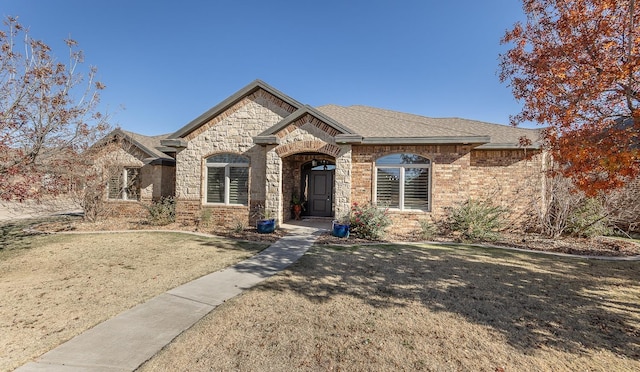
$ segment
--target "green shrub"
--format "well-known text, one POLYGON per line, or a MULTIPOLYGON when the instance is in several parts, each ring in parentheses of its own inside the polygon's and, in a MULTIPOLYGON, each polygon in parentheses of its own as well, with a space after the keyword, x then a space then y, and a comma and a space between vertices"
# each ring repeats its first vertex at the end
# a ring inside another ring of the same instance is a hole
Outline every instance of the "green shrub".
POLYGON ((173 197, 163 197, 159 200, 146 207, 148 211, 148 220, 151 225, 160 226, 166 225, 175 222, 175 201, 173 197))
POLYGON ((419 221, 420 225, 421 228, 420 233, 421 238, 425 240, 429 240, 435 236, 438 230, 436 225, 432 222, 428 220, 424 219, 419 221))
POLYGON ((448 208, 448 214, 446 222, 446 226, 450 231, 459 233, 463 241, 468 241, 495 240, 498 236, 497 232, 503 227, 506 209, 495 205, 488 201, 484 201, 469 199, 456 207, 448 208))
POLYGON ((356 203, 351 206, 351 211, 349 217, 350 231, 350 235, 359 238, 371 240, 381 240, 385 233, 385 229, 392 223, 388 215, 388 210, 379 208, 374 203, 367 203, 363 205, 356 203))
POLYGON ((590 238, 595 236, 608 235, 612 233, 604 206, 597 198, 588 198, 583 201, 579 207, 572 211, 567 220, 567 226, 566 231, 571 234, 578 236, 590 238))
POLYGON ((208 227, 210 223, 212 218, 212 214, 211 209, 207 208, 205 208, 201 210, 201 212, 200 219, 198 223, 201 227, 208 227))

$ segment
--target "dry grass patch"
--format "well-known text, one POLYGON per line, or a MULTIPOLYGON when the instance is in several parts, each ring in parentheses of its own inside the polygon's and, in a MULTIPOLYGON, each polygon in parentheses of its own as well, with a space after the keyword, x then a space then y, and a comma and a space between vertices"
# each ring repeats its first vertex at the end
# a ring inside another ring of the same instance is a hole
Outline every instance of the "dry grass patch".
POLYGON ((287 270, 221 306, 179 337, 149 362, 141 367, 141 371, 172 370, 237 370, 241 371, 326 370, 440 370, 455 371, 580 370, 640 370, 640 305, 640 262, 612 262, 562 258, 508 251, 459 247, 419 245, 388 245, 353 247, 315 247, 287 270))
POLYGON ((0 370, 10 370, 38 356, 89 328, 163 292, 196 278, 231 265, 264 249, 267 245, 204 237, 178 233, 154 233, 150 232, 68 235, 26 236, 14 228, 5 227, 0 238, 0 351, 0 370))

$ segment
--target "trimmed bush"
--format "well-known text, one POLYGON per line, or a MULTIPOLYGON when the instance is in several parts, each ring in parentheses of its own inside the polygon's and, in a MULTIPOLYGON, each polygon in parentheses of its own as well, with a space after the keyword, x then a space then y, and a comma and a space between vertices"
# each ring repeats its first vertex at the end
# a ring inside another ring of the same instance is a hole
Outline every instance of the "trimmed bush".
POLYGON ((160 226, 166 225, 175 222, 175 201, 173 197, 164 197, 159 200, 146 207, 149 213, 148 220, 151 225, 160 226))
POLYGON ((567 227, 566 231, 576 236, 591 238, 595 236, 605 235, 609 235, 613 232, 609 226, 609 222, 607 214, 603 205, 597 198, 586 198, 578 208, 572 211, 567 220, 567 227))
POLYGON ((352 205, 349 217, 350 229, 350 235, 359 238, 371 240, 381 240, 384 236, 385 230, 391 223, 387 209, 378 208, 375 204, 369 202, 363 205, 356 203, 352 205))
POLYGON ((421 238, 425 240, 429 240, 433 238, 437 233, 438 228, 437 227, 434 223, 426 219, 423 219, 419 221, 420 227, 421 228, 420 233, 421 238))
POLYGON ((504 216, 507 212, 505 208, 493 205, 492 202, 469 199, 456 207, 448 208, 448 216, 445 224, 447 229, 453 232, 459 233, 462 241, 472 241, 495 240, 498 236, 498 231, 501 230, 504 224, 504 216))

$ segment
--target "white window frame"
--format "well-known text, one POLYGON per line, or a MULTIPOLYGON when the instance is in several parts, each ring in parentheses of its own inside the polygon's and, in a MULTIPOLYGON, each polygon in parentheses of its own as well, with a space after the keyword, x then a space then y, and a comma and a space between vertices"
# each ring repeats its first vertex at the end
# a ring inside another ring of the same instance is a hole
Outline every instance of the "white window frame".
POLYGON ((392 154, 388 154, 380 157, 374 161, 373 184, 373 200, 377 205, 377 192, 378 172, 378 168, 387 168, 398 169, 400 170, 399 183, 398 207, 390 207, 391 210, 410 211, 421 211, 430 212, 432 208, 432 160, 424 156, 413 153, 396 153, 392 154), (427 209, 419 209, 409 208, 405 209, 404 204, 405 200, 404 196, 405 186, 405 168, 419 168, 428 169, 427 201, 427 209), (419 156, 429 161, 429 164, 384 164, 379 166, 376 164, 378 160, 388 156, 396 155, 399 154, 406 154, 419 156))
MULTIPOLYGON (((206 170, 204 180, 204 198, 203 203, 207 205, 229 205, 248 206, 248 199, 246 204, 230 203, 230 188, 231 184, 230 173, 230 168, 250 168, 248 157, 246 163, 236 163, 222 162, 208 163, 209 158, 225 154, 214 154, 204 159, 206 170), (225 168, 224 175, 225 178, 224 183, 224 202, 208 202, 208 191, 209 169, 212 168, 225 168)), ((247 180, 250 180, 250 169, 247 175, 247 180)), ((232 155, 246 157, 242 155, 234 154, 230 154, 232 155)), ((247 193, 249 192, 249 188, 247 185, 247 193)))

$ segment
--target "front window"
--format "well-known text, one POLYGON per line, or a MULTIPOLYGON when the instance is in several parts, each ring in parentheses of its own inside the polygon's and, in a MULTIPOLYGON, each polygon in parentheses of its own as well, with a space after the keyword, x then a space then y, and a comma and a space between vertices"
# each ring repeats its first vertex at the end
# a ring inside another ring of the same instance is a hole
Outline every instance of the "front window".
POLYGON ((407 153, 393 154, 379 158, 375 163, 375 195, 377 204, 402 210, 430 210, 430 180, 431 160, 418 155, 407 153))
POLYGON ((219 154, 207 158, 206 163, 207 168, 206 183, 206 203, 248 205, 249 159, 241 155, 229 154, 219 154))
POLYGON ((122 168, 118 169, 112 169, 110 175, 108 182, 108 199, 127 200, 139 200, 140 196, 140 168, 122 168))

